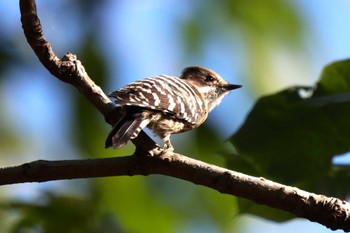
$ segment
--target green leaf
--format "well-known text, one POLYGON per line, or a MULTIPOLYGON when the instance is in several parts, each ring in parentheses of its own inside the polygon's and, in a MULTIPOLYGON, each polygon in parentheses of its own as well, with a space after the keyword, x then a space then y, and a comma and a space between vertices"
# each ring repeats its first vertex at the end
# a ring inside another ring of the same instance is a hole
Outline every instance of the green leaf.
POLYGON ((318 96, 342 93, 349 92, 350 90, 350 59, 339 61, 338 61, 326 66, 321 75, 321 80, 318 85, 317 91, 315 92, 315 96, 318 96))
MULTIPOLYGON (((317 89, 313 92, 311 87, 295 87, 284 90, 278 93, 260 98, 257 102, 240 129, 230 139, 239 154, 227 156, 229 167, 233 169, 257 176, 263 176, 272 180, 310 191, 327 195, 336 195, 340 198, 345 198, 350 192, 350 179, 345 180, 341 177, 349 172, 332 165, 332 160, 334 156, 348 152, 350 148, 350 127, 349 123, 350 115, 350 60, 343 60, 326 66, 317 85, 317 89), (313 95, 308 98, 303 98, 304 93, 313 95), (333 188, 341 185, 341 188, 333 188)), ((268 217, 257 204, 253 206, 241 203, 241 212, 257 213, 274 220, 283 220, 279 212, 270 212, 268 217)), ((283 219, 291 218, 287 216, 283 219)))

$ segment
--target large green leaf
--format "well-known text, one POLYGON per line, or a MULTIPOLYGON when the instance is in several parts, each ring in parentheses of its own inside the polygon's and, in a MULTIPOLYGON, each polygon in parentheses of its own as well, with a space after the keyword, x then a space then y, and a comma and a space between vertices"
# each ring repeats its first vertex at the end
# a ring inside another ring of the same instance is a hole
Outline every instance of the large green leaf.
MULTIPOLYGON (((260 98, 257 102, 240 129, 232 136, 230 140, 238 152, 235 156, 227 156, 230 168, 254 175, 266 177, 273 180, 314 192, 345 198, 350 193, 350 180, 343 177, 349 177, 350 171, 345 168, 336 167, 332 163, 333 157, 350 151, 350 59, 333 63, 325 67, 320 80, 317 84, 317 88, 313 91, 312 87, 295 87, 284 90, 278 93, 260 98), (312 94, 307 99, 304 94, 312 94)), ((253 213, 263 215, 260 206, 241 201, 241 212, 253 213)), ((268 218, 276 220, 282 220, 280 211, 274 214, 271 209, 268 218)), ((286 216, 284 220, 290 218, 286 216)))

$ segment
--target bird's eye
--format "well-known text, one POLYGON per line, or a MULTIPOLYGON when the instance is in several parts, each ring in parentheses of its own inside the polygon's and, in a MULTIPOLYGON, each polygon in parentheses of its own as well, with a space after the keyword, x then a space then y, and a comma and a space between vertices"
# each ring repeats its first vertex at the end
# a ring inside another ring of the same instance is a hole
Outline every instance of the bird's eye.
POLYGON ((208 74, 205 79, 205 81, 210 82, 214 81, 214 77, 210 74, 208 74))

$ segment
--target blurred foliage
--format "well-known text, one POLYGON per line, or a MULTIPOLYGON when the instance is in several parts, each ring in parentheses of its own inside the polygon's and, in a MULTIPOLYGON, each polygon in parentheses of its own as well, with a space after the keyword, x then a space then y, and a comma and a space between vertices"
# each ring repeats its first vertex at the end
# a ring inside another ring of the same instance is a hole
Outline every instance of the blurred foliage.
MULTIPOLYGON (((281 92, 273 96, 260 99, 245 125, 231 140, 241 154, 232 156, 211 128, 202 126, 187 138, 184 154, 199 154, 202 160, 222 166, 227 162, 231 168, 256 175, 269 177, 275 180, 326 193, 332 189, 341 196, 346 195, 349 177, 347 170, 333 167, 330 163, 335 152, 347 151, 346 139, 337 141, 343 135, 348 136, 346 127, 341 128, 346 120, 346 115, 339 116, 338 107, 346 109, 346 101, 340 102, 336 96, 339 90, 347 91, 346 85, 347 79, 340 80, 343 75, 338 69, 329 68, 325 70, 317 89, 311 99, 304 100, 299 97, 298 88, 281 92), (333 127, 331 120, 337 121, 338 125, 333 127), (268 127, 269 123, 276 124, 276 128, 268 127), (276 144, 283 153, 274 150, 276 144), (329 76, 339 77, 338 82, 329 76), (328 141, 329 135, 333 136, 333 141, 328 141), (271 141, 262 143, 268 137, 271 141), (335 104, 325 104, 328 100, 335 104), (301 131, 297 131, 300 127, 306 127, 301 131), (295 145, 291 149, 288 143, 295 145), (301 152, 301 145, 306 150, 301 152), (258 119, 254 118, 257 111, 258 119), (219 156, 225 154, 230 156, 219 156)), ((229 223, 239 213, 253 213, 273 219, 283 220, 288 217, 277 218, 272 209, 253 209, 258 205, 239 200, 239 206, 236 198, 205 188, 167 177, 157 176, 147 177, 120 177, 89 180, 90 193, 82 192, 81 196, 69 196, 52 193, 44 193, 41 200, 35 200, 31 202, 9 201, 1 205, 1 215, 11 215, 14 211, 17 216, 11 232, 182 232, 201 228, 210 228, 217 232, 231 232, 233 227, 229 223)), ((273 61, 268 59, 271 45, 277 42, 288 48, 297 48, 302 42, 304 21, 291 1, 274 0, 260 1, 256 0, 244 1, 222 0, 191 3, 191 16, 180 22, 177 29, 186 43, 183 49, 187 56, 200 56, 208 40, 215 44, 218 38, 239 41, 238 46, 245 50, 247 67, 253 67, 248 75, 257 79, 252 84, 259 86, 260 78, 270 75, 273 61), (236 38, 230 37, 232 31, 236 38)), ((78 56, 92 79, 102 87, 107 83, 109 76, 108 66, 117 65, 114 59, 111 63, 103 53, 98 40, 109 35, 94 34, 95 27, 101 25, 101 10, 109 1, 67 1, 60 11, 76 11, 75 18, 81 26, 80 31, 75 32, 81 40, 79 44, 78 56)), ((73 145, 79 152, 81 157, 100 157, 132 154, 133 146, 129 145, 117 151, 103 149, 104 141, 110 127, 105 124, 102 116, 77 92, 68 100, 74 117, 71 122, 64 122, 70 125, 68 138, 74 138, 73 145)), ((0 38, 4 43, 0 42, 0 89, 2 83, 4 71, 9 66, 18 66, 29 61, 17 59, 20 53, 13 55, 8 46, 17 35, 12 38, 0 38)), ((0 148, 5 148, 12 136, 4 140, 0 139, 0 148)), ((0 129, 7 128, 8 123, 5 118, 1 118, 0 129)), ((42 65, 37 60, 38 68, 42 65)), ((0 108, 4 106, 0 100, 0 108)), ((340 64, 340 70, 345 66, 340 64)))
POLYGON ((77 233, 81 232, 88 233, 118 233, 123 232, 115 219, 103 214, 99 213, 98 209, 94 206, 92 201, 86 198, 69 196, 58 196, 52 193, 44 193, 43 195, 37 203, 30 203, 18 201, 13 201, 9 204, 4 204, 0 205, 0 209, 11 211, 11 214, 15 216, 13 222, 14 222, 10 232, 16 233, 25 232, 46 232, 55 233, 68 232, 77 233))
MULTIPOLYGON (((262 97, 257 102, 241 128, 232 136, 231 141, 239 154, 227 156, 228 164, 231 169, 237 170, 257 176, 261 176, 289 185, 313 192, 346 199, 350 193, 350 170, 332 165, 332 159, 336 156, 350 151, 350 128, 349 124, 350 108, 350 60, 342 60, 326 66, 314 91, 312 87, 294 87, 269 96, 262 97), (313 94, 308 99, 302 96, 313 94)), ((244 213, 255 213, 276 220, 284 220, 293 217, 274 210, 266 211, 266 208, 240 199, 240 211, 244 213)))
POLYGON ((307 26, 307 22, 296 8, 293 1, 269 0, 265 1, 253 0, 237 0, 233 1, 227 0, 222 0, 215 2, 221 4, 215 4, 211 1, 206 1, 207 5, 201 2, 196 5, 196 10, 183 22, 182 31, 186 51, 201 57, 209 44, 214 43, 221 43, 226 39, 230 44, 234 43, 236 48, 231 54, 239 54, 241 49, 245 51, 239 58, 244 62, 246 69, 241 67, 238 69, 244 69, 244 79, 250 79, 249 85, 257 93, 263 93, 267 90, 273 89, 274 85, 278 84, 280 77, 275 68, 276 62, 274 57, 275 53, 279 53, 287 51, 290 56, 291 63, 295 61, 297 53, 303 51, 303 47, 304 37, 307 26), (216 17, 208 17, 212 15, 216 15, 216 17))
POLYGON ((5 40, 0 40, 0 48, 4 48, 5 49, 0 49, 0 81, 1 83, 1 79, 4 78, 3 72, 6 68, 7 66, 13 62, 13 58, 11 55, 11 50, 10 52, 8 48, 11 47, 9 41, 6 41, 6 37, 5 40))
MULTIPOLYGON (((75 100, 76 101, 74 109, 76 111, 74 115, 76 116, 74 126, 72 129, 72 134, 76 136, 77 144, 86 157, 96 156, 105 152, 103 147, 106 129, 106 124, 103 119, 103 117, 94 107, 94 106, 78 93, 76 93, 75 100)), ((79 58, 84 66, 91 79, 102 88, 107 81, 108 75, 106 64, 106 59, 96 45, 97 38, 93 34, 88 34, 81 43, 79 58)))
POLYGON ((211 40, 228 34, 232 29, 237 37, 243 37, 246 48, 252 52, 259 47, 269 49, 269 42, 282 42, 287 46, 292 46, 296 47, 301 45, 303 32, 303 24, 305 22, 291 1, 269 0, 265 1, 253 0, 246 1, 242 0, 229 1, 225 0, 219 0, 220 4, 214 4, 210 1, 206 1, 210 6, 209 8, 207 4, 200 3, 196 6, 196 10, 192 12, 191 16, 183 24, 183 30, 184 42, 188 51, 195 52, 200 52, 205 50, 206 40, 211 40), (220 15, 219 17, 208 19, 208 15, 214 14, 220 15), (218 23, 224 24, 218 28, 218 23))

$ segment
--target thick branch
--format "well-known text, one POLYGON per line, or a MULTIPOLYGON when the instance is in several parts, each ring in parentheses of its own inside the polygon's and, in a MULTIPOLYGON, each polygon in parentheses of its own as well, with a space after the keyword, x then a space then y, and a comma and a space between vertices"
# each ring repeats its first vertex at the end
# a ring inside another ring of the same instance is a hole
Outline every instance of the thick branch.
MULTIPOLYGON (((157 145, 143 131, 141 133, 133 142, 138 149, 137 156, 132 156, 117 158, 61 161, 37 161, 17 166, 9 167, 0 169, 0 185, 30 182, 41 182, 54 180, 112 176, 161 174, 185 180, 214 189, 220 192, 246 198, 259 203, 291 212, 297 216, 306 218, 312 221, 318 222, 332 229, 342 229, 350 232, 350 204, 335 198, 331 198, 306 192, 295 188, 286 186, 260 178, 252 177, 182 156, 177 154, 173 155, 165 154, 161 156, 148 157, 150 149, 157 154, 157 145)), ((74 54, 68 53, 61 60, 56 56, 50 43, 45 39, 37 13, 34 0, 20 0, 21 16, 22 25, 28 42, 43 65, 57 78, 76 87, 86 99, 90 101, 101 113, 109 124, 114 125, 120 117, 120 111, 114 106, 101 89, 89 77, 81 63, 74 54)))
POLYGON ((246 175, 193 159, 181 155, 175 154, 170 157, 132 156, 113 158, 78 160, 54 161, 47 161, 41 160, 17 166, 4 168, 0 169, 0 185, 29 182, 41 182, 53 180, 70 179, 93 177, 124 176, 160 174, 178 178, 200 185, 214 189, 220 192, 237 196, 249 199, 259 204, 262 204, 287 211, 299 217, 307 218, 311 221, 320 223, 332 229, 342 229, 346 231, 350 231, 350 203, 334 198, 327 197, 306 192, 296 188, 287 186, 270 181, 263 178, 258 178, 246 175))

